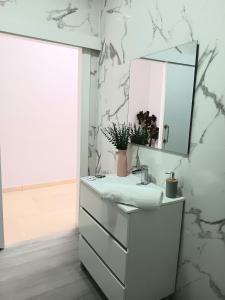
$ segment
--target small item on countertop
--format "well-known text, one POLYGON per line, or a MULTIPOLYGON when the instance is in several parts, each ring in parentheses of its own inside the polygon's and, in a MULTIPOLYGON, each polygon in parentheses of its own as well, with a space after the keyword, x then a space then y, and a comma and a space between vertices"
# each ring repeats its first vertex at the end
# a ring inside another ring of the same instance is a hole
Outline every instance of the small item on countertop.
POLYGON ((170 177, 166 179, 166 197, 171 198, 176 198, 177 196, 177 191, 178 181, 175 177, 175 173, 174 172, 170 172, 165 174, 168 174, 172 175, 170 177))
POLYGON ((95 176, 88 176, 86 177, 87 181, 93 181, 97 179, 95 176))
POLYGON ((107 177, 105 175, 101 175, 99 174, 94 176, 97 178, 102 178, 107 177))

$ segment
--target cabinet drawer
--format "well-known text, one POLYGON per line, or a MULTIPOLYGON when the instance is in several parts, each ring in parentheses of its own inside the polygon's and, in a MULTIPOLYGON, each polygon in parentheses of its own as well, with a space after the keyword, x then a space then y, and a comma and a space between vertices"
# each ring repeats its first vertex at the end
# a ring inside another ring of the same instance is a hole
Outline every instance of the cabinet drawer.
POLYGON ((125 277, 126 261, 127 253, 108 233, 90 216, 81 208, 80 211, 80 232, 94 249, 106 264, 112 271, 120 280, 121 282, 125 283, 125 277))
POLYGON ((85 241, 82 237, 83 236, 80 236, 79 247, 79 254, 81 262, 82 262, 96 282, 105 294, 109 300, 123 300, 124 298, 124 288, 120 283, 113 275, 110 271, 94 252, 85 241))
POLYGON ((114 203, 109 202, 111 201, 106 201, 101 198, 97 193, 86 186, 85 184, 81 183, 80 188, 80 205, 86 210, 108 231, 122 244, 127 248, 128 219, 129 215, 120 210, 120 208, 114 203))

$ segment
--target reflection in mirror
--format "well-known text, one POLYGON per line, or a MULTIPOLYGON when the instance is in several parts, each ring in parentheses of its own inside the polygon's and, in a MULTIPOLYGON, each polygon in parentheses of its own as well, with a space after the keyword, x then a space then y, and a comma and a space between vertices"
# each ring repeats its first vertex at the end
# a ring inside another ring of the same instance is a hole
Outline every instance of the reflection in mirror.
POLYGON ((130 73, 129 108, 128 123, 136 124, 133 130, 133 138, 131 142, 140 141, 135 143, 181 154, 187 154, 189 149, 190 131, 192 110, 197 54, 197 42, 191 42, 156 54, 148 55, 140 59, 136 59, 131 62, 130 73))

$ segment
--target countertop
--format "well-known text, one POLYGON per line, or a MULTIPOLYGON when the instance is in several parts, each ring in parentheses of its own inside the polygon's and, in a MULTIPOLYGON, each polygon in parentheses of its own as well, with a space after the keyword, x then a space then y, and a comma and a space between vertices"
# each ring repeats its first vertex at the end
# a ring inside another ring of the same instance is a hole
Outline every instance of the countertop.
MULTIPOLYGON (((97 178, 93 176, 89 176, 83 177, 79 180, 93 190, 98 194, 101 195, 102 188, 107 184, 110 183, 115 183, 128 185, 137 185, 137 183, 140 183, 140 177, 139 177, 135 175, 131 174, 125 177, 120 177, 113 174, 111 175, 106 175, 106 177, 102 178, 97 178)), ((184 197, 170 198, 166 197, 165 194, 165 190, 157 185, 153 183, 149 183, 148 185, 144 186, 145 187, 160 189, 163 193, 163 197, 162 206, 165 205, 173 204, 177 202, 184 201, 184 197)), ((136 211, 140 209, 138 208, 133 206, 122 204, 117 204, 117 206, 121 208, 124 212, 129 213, 135 212, 136 211)), ((139 187, 142 188, 142 186, 139 187)))

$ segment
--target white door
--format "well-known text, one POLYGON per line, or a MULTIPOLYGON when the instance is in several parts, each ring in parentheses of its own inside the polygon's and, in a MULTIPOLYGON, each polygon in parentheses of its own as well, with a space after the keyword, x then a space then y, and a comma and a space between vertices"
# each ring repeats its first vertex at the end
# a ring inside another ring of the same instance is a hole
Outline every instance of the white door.
POLYGON ((0 249, 3 249, 4 247, 4 238, 3 221, 3 214, 2 197, 2 188, 1 171, 1 155, 0 158, 0 249))

